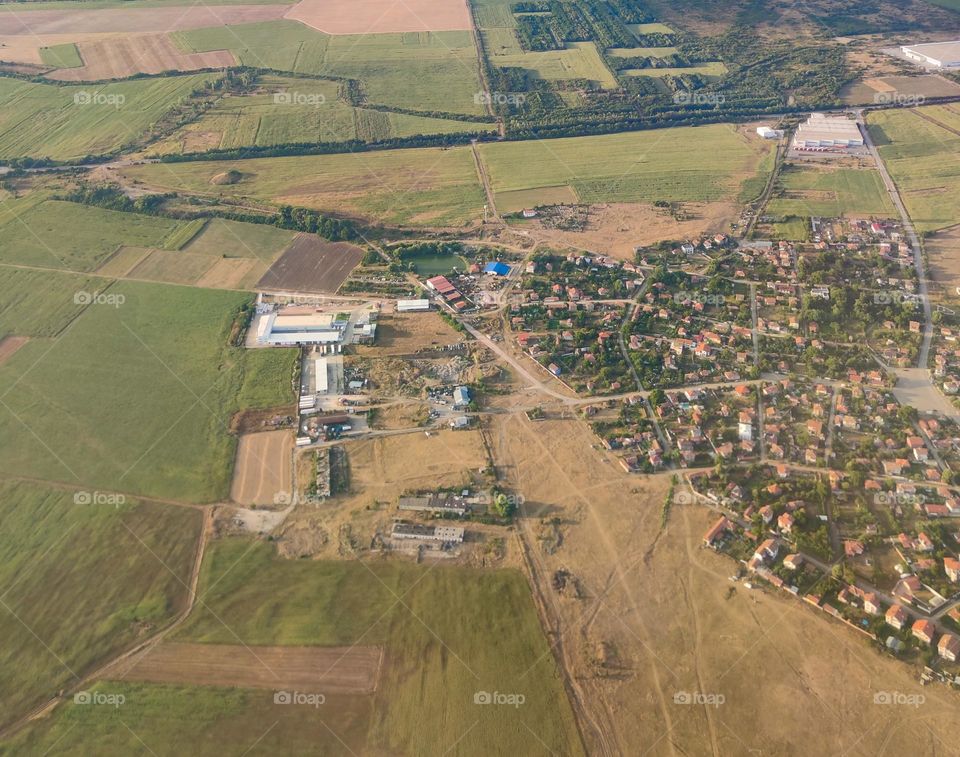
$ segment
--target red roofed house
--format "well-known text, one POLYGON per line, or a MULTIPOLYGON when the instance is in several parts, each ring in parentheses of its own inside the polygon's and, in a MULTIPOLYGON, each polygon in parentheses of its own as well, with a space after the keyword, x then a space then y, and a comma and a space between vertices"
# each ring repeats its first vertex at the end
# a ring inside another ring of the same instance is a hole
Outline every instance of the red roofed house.
POLYGON ((885 617, 886 623, 897 630, 901 630, 907 622, 909 617, 903 607, 895 604, 888 608, 885 617))
POLYGON ((944 569, 949 580, 955 583, 960 581, 960 561, 951 557, 946 557, 944 560, 944 569))
POLYGON ((706 533, 704 536, 704 541, 705 545, 710 546, 729 529, 731 524, 726 517, 721 517, 706 533))
POLYGON ((914 637, 928 645, 932 643, 936 635, 936 627, 932 621, 925 619, 920 619, 915 622, 912 627, 912 633, 914 637))
POLYGON ((941 657, 952 662, 956 662, 960 656, 960 639, 952 634, 946 633, 941 636, 938 645, 938 652, 941 657))

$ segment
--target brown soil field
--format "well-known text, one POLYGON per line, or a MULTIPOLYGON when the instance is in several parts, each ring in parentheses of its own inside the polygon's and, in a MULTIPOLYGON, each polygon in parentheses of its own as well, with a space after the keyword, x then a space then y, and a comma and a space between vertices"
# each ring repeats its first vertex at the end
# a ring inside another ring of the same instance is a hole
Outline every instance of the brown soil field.
POLYGON ((380 646, 322 647, 279 647, 165 642, 153 647, 118 677, 124 680, 157 683, 256 688, 279 690, 302 690, 333 694, 371 694, 375 692, 379 681, 383 652, 380 646))
POLYGON ((286 430, 280 430, 241 435, 239 440, 231 491, 231 500, 244 505, 273 505, 280 493, 289 495, 292 489, 291 452, 293 445, 293 432, 286 430))
POLYGON ((351 0, 302 0, 285 14, 286 18, 298 21, 329 34, 362 34, 400 32, 417 32, 467 30, 472 28, 471 16, 466 0, 365 0, 361 4, 351 0))
POLYGON ((51 73, 49 78, 65 81, 86 81, 128 77, 136 73, 159 73, 171 70, 187 71, 208 68, 221 68, 235 65, 237 61, 230 51, 215 51, 192 54, 186 53, 177 47, 166 33, 153 34, 129 36, 113 36, 100 40, 79 42, 78 48, 85 65, 78 68, 60 69, 51 73))
POLYGON ((414 313, 384 313, 379 317, 377 327, 377 343, 374 347, 358 346, 356 351, 358 355, 378 357, 413 354, 422 349, 456 344, 464 340, 462 335, 445 322, 436 311, 414 313))
POLYGON ((188 253, 180 251, 174 252, 163 250, 155 249, 144 258, 126 275, 130 278, 186 285, 193 285, 212 268, 215 262, 210 256, 188 253))
POLYGON ((317 293, 335 293, 363 258, 365 250, 355 245, 344 242, 329 243, 313 235, 300 234, 266 272, 257 284, 257 288, 270 290, 317 293))
POLYGON ((703 532, 717 516, 699 505, 673 505, 665 530, 660 528, 661 508, 670 477, 628 476, 598 447, 596 438, 580 420, 531 422, 520 413, 493 416, 492 445, 501 481, 525 498, 520 523, 545 627, 564 670, 591 754, 699 755, 798 754, 864 755, 949 752, 960 734, 957 694, 933 685, 922 689, 926 701, 919 707, 874 704, 878 692, 921 693, 917 671, 872 648, 866 639, 793 598, 729 582, 737 567, 733 560, 700 547, 703 532), (550 580, 559 569, 574 574, 581 598, 553 590, 550 580), (694 695, 716 695, 715 704, 686 704, 694 695))
POLYGON ((0 339, 0 365, 2 365, 16 353, 21 348, 29 341, 29 337, 13 336, 8 336, 0 339))
POLYGON ((844 88, 841 93, 844 102, 850 104, 873 104, 877 97, 886 97, 891 99, 895 96, 920 98, 925 97, 947 97, 960 95, 960 85, 939 75, 902 76, 892 75, 865 79, 844 88))
POLYGON ((46 45, 50 43, 36 39, 51 35, 68 35, 75 39, 79 35, 89 33, 152 33, 259 22, 282 18, 289 7, 284 5, 188 5, 186 6, 139 8, 116 8, 85 10, 62 9, 52 10, 11 10, 0 8, 0 35, 23 35, 33 37, 35 44, 46 45))
POLYGON ((260 267, 261 271, 266 267, 254 259, 240 258, 235 259, 218 259, 211 268, 195 282, 198 287, 209 288, 242 289, 245 281, 250 279, 249 273, 256 267, 260 267))
POLYGON ((931 277, 935 285, 940 287, 944 294, 952 298, 957 296, 960 285, 960 224, 932 234, 924 243, 927 251, 931 277))
POLYGON ((730 202, 683 203, 683 210, 690 216, 689 220, 677 221, 666 211, 639 204, 615 203, 591 206, 587 228, 581 232, 546 228, 538 219, 520 226, 536 240, 612 256, 620 259, 633 261, 636 246, 653 244, 663 239, 682 239, 729 231, 729 223, 736 220, 739 214, 737 204, 730 202))

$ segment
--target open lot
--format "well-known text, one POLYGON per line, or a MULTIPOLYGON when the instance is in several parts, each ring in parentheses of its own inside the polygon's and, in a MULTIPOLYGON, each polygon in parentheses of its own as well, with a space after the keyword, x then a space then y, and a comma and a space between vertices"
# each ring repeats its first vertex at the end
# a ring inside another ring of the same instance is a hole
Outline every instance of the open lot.
POLYGON ((873 216, 893 217, 896 212, 883 184, 878 171, 872 168, 844 168, 812 164, 796 164, 782 171, 778 177, 782 185, 782 193, 774 195, 767 207, 767 213, 774 215, 816 216, 826 217, 851 216, 873 216))
MULTIPOLYGON (((272 407, 292 400, 288 371, 285 381, 275 380, 291 362, 289 351, 246 351, 226 346, 238 309, 250 302, 250 295, 122 281, 104 293, 112 298, 88 305, 66 333, 53 343, 33 339, 0 368, 0 392, 5 397, 0 417, 0 434, 8 443, 0 446, 0 474, 70 482, 91 487, 203 502, 220 500, 228 494, 236 444, 228 429, 232 414, 243 407, 272 407)), ((11 334, 26 334, 15 321, 6 326, 11 334)), ((28 324, 30 312, 20 311, 28 324)))
POLYGON ((0 651, 0 663, 5 671, 0 684, 0 725, 5 725, 134 642, 146 631, 155 631, 183 609, 201 523, 200 511, 127 501, 118 503, 76 500, 74 489, 61 490, 28 483, 0 481, 0 512, 4 525, 0 540, 0 592, 5 612, 0 613, 0 630, 5 640, 0 651))
POLYGON ((493 63, 500 67, 519 68, 529 72, 535 78, 551 81, 562 80, 583 79, 594 82, 606 89, 612 89, 618 86, 616 78, 606 65, 594 42, 576 42, 569 44, 566 49, 558 50, 513 53, 493 56, 493 63))
POLYGON ((335 293, 364 256, 364 249, 346 242, 328 243, 314 235, 300 234, 280 257, 266 272, 258 283, 256 288, 284 291, 328 293, 335 293))
POLYGON ((350 0, 301 0, 284 16, 330 34, 370 34, 390 32, 420 32, 452 30, 469 30, 472 25, 468 5, 461 0, 408 0, 402 3, 397 3, 390 0, 367 0, 359 6, 350 0))
POLYGON ((351 214, 390 224, 440 225, 449 224, 461 225, 482 215, 484 196, 469 147, 443 149, 428 148, 381 151, 352 154, 290 157, 224 162, 201 162, 132 166, 120 169, 125 175, 157 188, 211 195, 248 196, 343 214, 351 214), (229 186, 210 183, 214 177, 231 168, 241 173, 241 180, 229 186))
POLYGON ((423 349, 460 343, 463 339, 462 335, 441 318, 437 311, 417 313, 383 313, 378 320, 376 345, 371 347, 357 347, 358 354, 370 356, 382 356, 411 354, 423 349))
POLYGON ((238 443, 230 499, 242 505, 272 505, 277 503, 284 494, 288 497, 293 490, 291 474, 292 468, 293 433, 289 431, 269 431, 241 436, 238 443))
POLYGON ((562 184, 571 187, 583 203, 671 200, 692 202, 718 200, 738 193, 742 182, 757 175, 760 161, 771 149, 770 145, 748 140, 728 124, 693 128, 679 128, 528 142, 509 142, 480 145, 480 151, 489 173, 495 193, 546 188, 552 193, 562 184))
POLYGON ((137 657, 136 662, 120 674, 123 681, 308 691, 322 692, 326 694, 372 694, 377 688, 383 652, 379 646, 324 647, 264 646, 170 642, 158 645, 147 653, 137 657))
POLYGON ((951 107, 941 108, 920 108, 877 111, 869 113, 868 122, 871 134, 892 177, 897 184, 906 207, 919 231, 932 231, 955 225, 960 217, 960 135, 950 130, 957 128, 950 119, 960 119, 960 115, 951 107))
POLYGON ((108 153, 135 142, 164 115, 206 82, 218 78, 219 74, 210 73, 137 80, 92 85, 58 86, 0 77, 0 139, 0 157, 5 159, 29 156, 68 160, 96 153, 108 153))

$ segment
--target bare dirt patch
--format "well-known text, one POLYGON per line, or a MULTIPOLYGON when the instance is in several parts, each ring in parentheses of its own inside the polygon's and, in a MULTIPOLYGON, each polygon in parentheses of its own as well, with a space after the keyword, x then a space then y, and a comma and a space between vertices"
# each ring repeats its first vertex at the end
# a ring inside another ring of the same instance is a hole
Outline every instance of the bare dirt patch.
POLYGON ((320 293, 335 293, 363 258, 364 252, 362 248, 346 242, 330 243, 310 234, 300 234, 268 270, 257 284, 257 288, 280 291, 320 293))
POLYGON ((130 36, 113 36, 100 40, 79 42, 78 48, 85 65, 78 68, 60 69, 51 73, 49 78, 65 81, 83 81, 122 78, 138 73, 154 74, 172 70, 187 71, 211 68, 223 68, 236 65, 237 61, 231 52, 223 50, 199 53, 187 53, 178 48, 166 33, 130 36))
POLYGON ((282 18, 289 7, 284 5, 189 5, 173 7, 86 9, 28 10, 0 9, 0 35, 21 35, 33 37, 36 44, 48 45, 45 35, 65 35, 75 37, 79 34, 96 33, 152 33, 259 22, 282 18))
POLYGON ((414 354, 421 350, 457 344, 463 341, 462 335, 440 317, 439 313, 434 311, 415 313, 384 313, 378 318, 377 333, 377 343, 375 347, 358 346, 357 354, 367 356, 378 357, 414 354))
POLYGON ((16 353, 21 348, 29 341, 29 337, 12 336, 8 336, 0 339, 0 365, 2 365, 16 353))
POLYGON ((242 258, 238 259, 234 258, 228 259, 224 258, 217 261, 195 284, 200 287, 206 288, 243 289, 243 283, 248 274, 257 263, 254 259, 242 258))
POLYGON ((288 430, 281 430, 241 435, 238 445, 233 479, 231 489, 231 499, 235 502, 246 505, 272 505, 278 501, 278 496, 291 493, 292 487, 291 451, 293 447, 293 433, 288 430))
POLYGON ((590 206, 586 228, 582 231, 569 231, 547 228, 538 220, 522 224, 522 228, 537 240, 605 254, 624 260, 633 260, 636 246, 652 244, 663 239, 683 239, 729 231, 730 222, 736 220, 739 214, 737 204, 730 202, 710 203, 683 203, 681 208, 687 219, 678 221, 668 211, 654 208, 649 205, 614 203, 590 206))
POLYGON ((365 0, 361 3, 351 0, 302 0, 285 14, 286 18, 298 21, 329 34, 360 34, 402 32, 418 32, 468 30, 472 28, 471 15, 465 0, 406 0, 400 3, 393 0, 365 0))
POLYGON ((288 647, 178 643, 160 643, 140 658, 121 676, 124 680, 156 683, 263 688, 278 690, 296 689, 336 694, 371 694, 375 692, 379 681, 383 652, 380 646, 324 647, 288 647))
POLYGON ((952 297, 956 296, 960 282, 960 224, 938 232, 930 236, 925 243, 928 255, 931 277, 937 285, 943 288, 944 293, 952 297))

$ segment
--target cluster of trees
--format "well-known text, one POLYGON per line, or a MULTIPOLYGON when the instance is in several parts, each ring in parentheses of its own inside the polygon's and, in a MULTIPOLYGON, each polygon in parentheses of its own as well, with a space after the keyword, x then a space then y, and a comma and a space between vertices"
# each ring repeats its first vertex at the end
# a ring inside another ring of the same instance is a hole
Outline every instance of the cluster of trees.
POLYGON ((459 242, 410 242, 400 244, 390 248, 390 252, 400 261, 407 261, 416 257, 448 255, 457 255, 463 252, 463 244, 459 242))
POLYGON ((518 37, 525 50, 537 51, 563 49, 568 42, 595 41, 600 48, 619 47, 629 47, 636 44, 636 38, 626 26, 627 23, 641 23, 651 17, 635 0, 622 0, 609 4, 592 0, 547 0, 543 2, 521 2, 513 7, 514 13, 549 13, 549 15, 520 15, 516 16, 518 37))
POLYGON ((281 228, 317 234, 331 240, 349 240, 357 238, 358 234, 356 227, 351 221, 325 216, 313 210, 286 205, 281 208, 276 220, 275 225, 281 228))

